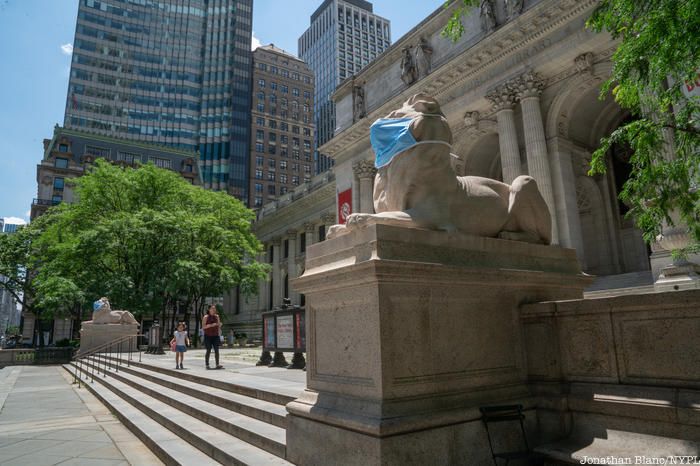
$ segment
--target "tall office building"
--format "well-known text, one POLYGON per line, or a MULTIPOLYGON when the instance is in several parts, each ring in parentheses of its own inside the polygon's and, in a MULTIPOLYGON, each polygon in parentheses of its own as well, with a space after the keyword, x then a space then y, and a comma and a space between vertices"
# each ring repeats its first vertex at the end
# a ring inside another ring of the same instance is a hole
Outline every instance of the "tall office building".
MULTIPOLYGON (((316 149, 332 138, 336 127, 335 108, 330 98, 337 86, 344 80, 359 71, 378 55, 391 45, 390 21, 373 14, 373 4, 363 0, 325 0, 317 10, 312 14, 309 27, 298 40, 299 57, 306 62, 315 75, 314 113, 316 124, 316 149)), ((328 169, 330 160, 323 155, 316 153, 317 173, 328 169)))
POLYGON ((209 189, 225 190, 247 202, 250 117, 252 0, 80 0, 64 123, 65 127, 111 136, 165 145, 198 152, 203 185, 209 189))
POLYGON ((259 47, 253 53, 253 83, 255 89, 252 108, 253 128, 251 132, 251 207, 258 208, 304 182, 311 181, 313 165, 314 122, 313 117, 313 80, 312 73, 303 61, 271 44, 259 47))

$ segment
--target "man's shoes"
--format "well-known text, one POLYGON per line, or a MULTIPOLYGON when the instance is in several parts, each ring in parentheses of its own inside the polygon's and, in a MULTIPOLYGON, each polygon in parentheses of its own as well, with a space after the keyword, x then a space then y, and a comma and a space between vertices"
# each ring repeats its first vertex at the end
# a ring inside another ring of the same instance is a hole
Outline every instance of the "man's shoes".
POLYGON ((222 365, 218 365, 214 368, 217 369, 223 369, 223 366, 222 365))
POLYGON ((212 368, 208 365, 206 365, 206 369, 209 370, 212 368))
POLYGON ((179 369, 184 369, 183 365, 181 364, 180 363, 179 369))

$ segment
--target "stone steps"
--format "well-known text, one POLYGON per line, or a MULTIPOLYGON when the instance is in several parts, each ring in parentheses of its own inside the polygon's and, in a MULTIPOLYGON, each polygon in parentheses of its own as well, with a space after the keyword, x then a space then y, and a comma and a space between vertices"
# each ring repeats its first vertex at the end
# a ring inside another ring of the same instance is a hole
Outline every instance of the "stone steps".
MULTIPOLYGON (((108 365, 107 376, 94 374, 96 383, 86 382, 86 386, 93 392, 138 436, 167 464, 289 465, 284 459, 286 451, 286 434, 284 428, 276 424, 284 423, 283 412, 284 406, 252 397, 247 401, 238 391, 258 392, 239 385, 233 394, 207 384, 187 383, 159 370, 164 368, 145 367, 131 363, 131 367, 119 366, 118 373, 113 359, 108 365), (182 447, 171 454, 169 447, 176 441, 188 447, 182 447), (275 424, 266 422, 265 418, 274 420, 275 424), (193 448, 200 456, 191 454, 193 448), (246 416, 242 411, 256 415, 246 416)), ((83 360, 83 370, 96 367, 93 361, 83 360)), ((77 367, 73 364, 64 367, 73 374, 77 367)), ((182 379, 185 371, 172 371, 182 379)), ((104 369, 104 360, 100 357, 100 370, 104 369)), ((206 378, 186 374, 196 379, 206 378)))
MULTIPOLYGON (((286 410, 284 405, 263 400, 219 388, 208 386, 204 391, 199 383, 195 384, 181 377, 184 371, 175 371, 175 375, 170 375, 153 370, 153 366, 139 367, 132 362, 130 366, 119 365, 119 372, 133 375, 139 378, 219 406, 235 412, 281 428, 286 428, 286 410)), ((116 362, 112 359, 109 365, 115 370, 116 362)))
MULTIPOLYGON (((275 404, 283 406, 297 398, 292 395, 286 395, 265 388, 275 386, 275 380, 272 379, 266 380, 266 387, 255 387, 248 385, 241 385, 209 377, 205 377, 186 371, 171 369, 141 362, 130 361, 130 366, 149 370, 162 374, 174 377, 178 379, 209 387, 215 388, 252 398, 269 402, 275 404)), ((111 359, 116 361, 116 357, 111 359)))

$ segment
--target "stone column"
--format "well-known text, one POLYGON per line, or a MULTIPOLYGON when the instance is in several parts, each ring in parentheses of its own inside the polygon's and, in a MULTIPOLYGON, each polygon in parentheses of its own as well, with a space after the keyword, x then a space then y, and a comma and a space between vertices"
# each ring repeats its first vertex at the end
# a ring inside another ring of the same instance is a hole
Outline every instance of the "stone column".
POLYGON ((282 282, 280 270, 281 248, 280 249, 281 242, 278 237, 271 242, 273 247, 272 279, 272 301, 269 307, 271 309, 276 306, 281 304, 281 293, 280 293, 282 282))
POLYGON ((314 243, 314 238, 316 229, 316 225, 311 222, 306 222, 303 226, 305 233, 305 243, 306 251, 308 251, 309 246, 314 243))
POLYGON ((514 179, 522 174, 522 170, 514 116, 514 107, 516 99, 513 88, 510 84, 505 84, 489 92, 485 97, 492 103, 492 107, 496 112, 503 181, 508 184, 512 184, 514 179))
POLYGON ((376 169, 373 162, 369 160, 361 160, 353 163, 353 170, 359 181, 360 192, 359 193, 359 199, 360 203, 356 211, 360 213, 374 213, 373 200, 373 188, 374 178, 376 174, 376 169))
POLYGON ((291 229, 287 231, 287 237, 289 250, 289 254, 287 260, 287 269, 288 279, 290 284, 289 289, 289 296, 283 296, 291 299, 293 304, 298 304, 299 294, 293 291, 291 284, 292 280, 297 277, 296 260, 297 250, 296 245, 297 231, 291 229))
POLYGON ((545 134, 540 105, 540 95, 544 87, 544 82, 539 75, 533 72, 528 72, 519 77, 515 82, 522 108, 522 114, 529 175, 535 178, 539 189, 549 208, 552 220, 552 244, 559 244, 558 230, 549 161, 545 134))

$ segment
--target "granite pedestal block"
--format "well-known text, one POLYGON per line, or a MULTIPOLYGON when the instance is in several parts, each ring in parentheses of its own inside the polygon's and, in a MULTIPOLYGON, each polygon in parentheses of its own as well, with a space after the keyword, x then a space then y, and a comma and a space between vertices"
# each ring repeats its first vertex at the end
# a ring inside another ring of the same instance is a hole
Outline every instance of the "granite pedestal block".
POLYGON ((133 336, 132 340, 126 338, 120 343, 120 347, 115 346, 111 351, 118 351, 125 352, 138 350, 137 342, 138 324, 94 324, 91 322, 82 322, 80 333, 81 334, 80 347, 78 354, 83 354, 86 352, 123 337, 133 336))
POLYGON ((519 313, 520 304, 551 300, 580 298, 592 278, 582 275, 574 250, 540 245, 442 232, 371 224, 364 228, 312 246, 306 251, 306 272, 291 285, 306 296, 307 336, 307 391, 288 405, 287 458, 297 464, 488 464, 492 462, 478 406, 518 402, 531 406, 526 383, 527 372, 519 313))

